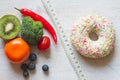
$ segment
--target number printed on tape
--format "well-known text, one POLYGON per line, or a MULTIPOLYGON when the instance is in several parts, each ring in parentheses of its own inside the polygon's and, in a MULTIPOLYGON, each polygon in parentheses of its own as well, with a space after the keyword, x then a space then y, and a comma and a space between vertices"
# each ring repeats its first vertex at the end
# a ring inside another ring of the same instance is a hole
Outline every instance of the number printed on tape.
POLYGON ((65 35, 64 30, 63 30, 60 22, 54 8, 51 2, 49 1, 51 0, 41 0, 50 17, 52 19, 53 23, 54 24, 59 36, 60 36, 60 40, 61 40, 63 46, 67 56, 69 59, 69 60, 71 63, 74 69, 74 70, 78 76, 79 79, 82 80, 86 80, 86 79, 83 73, 80 65, 78 60, 75 55, 74 52, 73 52, 68 40, 67 36, 65 35))

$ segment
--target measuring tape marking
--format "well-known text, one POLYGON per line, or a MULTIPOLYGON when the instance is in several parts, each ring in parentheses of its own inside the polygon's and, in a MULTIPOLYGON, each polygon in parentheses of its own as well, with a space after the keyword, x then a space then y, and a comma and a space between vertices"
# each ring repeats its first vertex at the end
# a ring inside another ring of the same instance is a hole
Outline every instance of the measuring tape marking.
POLYGON ((52 2, 51 4, 50 0, 41 0, 44 6, 48 13, 54 24, 59 36, 60 36, 61 41, 64 48, 66 52, 66 54, 70 61, 74 69, 78 76, 79 80, 86 80, 86 79, 83 73, 79 62, 74 53, 75 52, 73 52, 68 40, 67 36, 65 34, 63 29, 62 28, 61 24, 57 15, 54 8, 53 7, 52 2))

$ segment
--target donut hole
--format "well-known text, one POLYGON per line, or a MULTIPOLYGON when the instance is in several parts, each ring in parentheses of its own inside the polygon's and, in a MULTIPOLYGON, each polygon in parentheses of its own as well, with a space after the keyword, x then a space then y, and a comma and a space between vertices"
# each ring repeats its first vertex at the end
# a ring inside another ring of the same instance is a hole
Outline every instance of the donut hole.
POLYGON ((98 40, 98 36, 95 32, 91 31, 89 34, 89 38, 93 41, 97 41, 98 40))

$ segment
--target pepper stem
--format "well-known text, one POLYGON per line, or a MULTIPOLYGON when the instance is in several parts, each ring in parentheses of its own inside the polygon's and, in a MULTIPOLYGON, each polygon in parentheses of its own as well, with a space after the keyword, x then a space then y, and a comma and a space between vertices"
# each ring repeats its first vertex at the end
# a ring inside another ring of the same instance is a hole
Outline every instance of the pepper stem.
POLYGON ((21 12, 21 9, 19 9, 15 7, 13 8, 21 12))

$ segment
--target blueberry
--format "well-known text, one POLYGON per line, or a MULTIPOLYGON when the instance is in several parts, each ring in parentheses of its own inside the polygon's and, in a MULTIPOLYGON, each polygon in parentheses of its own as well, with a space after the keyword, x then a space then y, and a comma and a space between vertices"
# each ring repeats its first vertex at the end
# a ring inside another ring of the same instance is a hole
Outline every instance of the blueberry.
POLYGON ((42 66, 42 70, 44 71, 48 71, 49 70, 49 66, 45 64, 45 65, 42 66))
POLYGON ((28 64, 28 68, 29 70, 33 70, 37 67, 36 66, 34 62, 29 62, 28 64))
POLYGON ((30 77, 29 76, 29 72, 26 70, 23 71, 23 76, 26 78, 30 77))
POLYGON ((25 63, 21 65, 21 69, 23 70, 27 70, 27 63, 26 65, 25 63))
POLYGON ((31 61, 35 61, 37 59, 37 55, 35 53, 31 53, 29 57, 29 58, 31 61))

